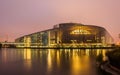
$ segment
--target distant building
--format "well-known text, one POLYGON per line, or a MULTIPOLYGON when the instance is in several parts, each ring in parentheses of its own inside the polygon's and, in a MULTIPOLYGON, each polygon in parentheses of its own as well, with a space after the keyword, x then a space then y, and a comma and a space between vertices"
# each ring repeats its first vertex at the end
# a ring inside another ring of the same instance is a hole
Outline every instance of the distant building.
POLYGON ((68 46, 73 45, 109 45, 113 43, 113 39, 109 33, 102 27, 90 25, 86 25, 75 23, 61 23, 63 24, 53 25, 55 26, 51 29, 46 30, 34 33, 27 35, 21 37, 16 39, 15 42, 22 43, 26 43, 23 45, 27 47, 34 46, 51 46, 64 45, 68 46))

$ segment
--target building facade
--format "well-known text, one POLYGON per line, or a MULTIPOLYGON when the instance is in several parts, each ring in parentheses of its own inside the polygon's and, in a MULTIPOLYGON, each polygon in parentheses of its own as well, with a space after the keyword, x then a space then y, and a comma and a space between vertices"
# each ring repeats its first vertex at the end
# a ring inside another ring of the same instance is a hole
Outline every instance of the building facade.
POLYGON ((90 25, 86 25, 75 23, 61 23, 63 24, 53 25, 55 26, 51 29, 47 29, 49 30, 42 31, 27 35, 21 37, 16 39, 15 42, 19 43, 23 43, 25 44, 21 46, 30 47, 34 46, 33 47, 49 46, 51 47, 52 46, 59 46, 57 45, 62 46, 60 45, 69 46, 78 46, 87 45, 85 46, 94 45, 99 45, 103 46, 112 44, 113 43, 113 39, 109 33, 102 27, 90 25))

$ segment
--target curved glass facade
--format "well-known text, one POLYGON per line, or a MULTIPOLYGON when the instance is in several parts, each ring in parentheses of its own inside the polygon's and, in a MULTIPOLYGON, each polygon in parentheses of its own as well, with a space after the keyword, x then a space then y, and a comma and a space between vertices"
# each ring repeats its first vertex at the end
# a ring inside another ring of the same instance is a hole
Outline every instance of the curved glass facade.
POLYGON ((90 25, 86 25, 75 23, 61 23, 63 24, 55 25, 53 29, 49 29, 49 30, 42 31, 27 35, 24 36, 16 39, 15 42, 28 44, 30 44, 26 46, 49 46, 64 45, 68 46, 73 45, 109 45, 113 43, 113 39, 107 31, 102 27, 90 25))

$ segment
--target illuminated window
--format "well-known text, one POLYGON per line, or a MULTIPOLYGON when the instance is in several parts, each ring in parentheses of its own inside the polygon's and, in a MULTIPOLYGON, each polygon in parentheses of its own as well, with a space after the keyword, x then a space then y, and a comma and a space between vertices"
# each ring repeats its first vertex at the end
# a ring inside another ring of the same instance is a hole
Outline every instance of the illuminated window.
POLYGON ((90 32, 86 30, 80 29, 75 29, 77 30, 73 30, 70 34, 90 34, 90 32))

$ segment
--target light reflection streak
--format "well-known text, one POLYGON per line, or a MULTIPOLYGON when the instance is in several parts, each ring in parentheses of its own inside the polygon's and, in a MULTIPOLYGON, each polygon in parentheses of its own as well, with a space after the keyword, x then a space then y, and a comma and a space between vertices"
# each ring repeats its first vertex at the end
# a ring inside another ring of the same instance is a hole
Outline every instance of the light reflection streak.
POLYGON ((88 55, 90 55, 89 51, 90 53, 89 49, 86 49, 86 55, 90 56, 88 55))
POLYGON ((47 61, 48 67, 48 72, 50 72, 52 67, 52 59, 51 54, 51 50, 48 50, 48 55, 47 59, 48 57, 47 61))
POLYGON ((72 61, 71 67, 72 65, 72 73, 73 75, 77 75, 81 69, 81 63, 80 59, 78 55, 76 55, 76 51, 74 49, 73 54, 71 62, 72 61))
POLYGON ((32 64, 31 60, 32 62, 31 57, 31 49, 24 49, 24 61, 27 63, 24 63, 25 68, 28 70, 30 70, 32 66, 32 64))
POLYGON ((109 60, 107 59, 109 58, 105 55, 106 53, 106 51, 104 49, 102 52, 103 57, 103 61, 109 60))
POLYGON ((61 52, 57 51, 57 66, 60 67, 60 53, 61 52))
MULTIPOLYGON (((91 55, 94 56, 95 56, 102 53, 103 55, 104 56, 105 56, 105 52, 107 51, 103 50, 92 50, 86 49, 88 50, 73 50, 72 52, 72 56, 71 63, 72 61, 71 66, 71 75, 89 75, 89 72, 90 74, 92 70, 91 67, 95 64, 94 60, 91 64, 92 59, 90 59, 91 55), (91 53, 93 54, 90 54, 91 53)), ((92 74, 94 74, 93 72, 92 74)))
POLYGON ((6 63, 7 61, 7 52, 6 48, 5 48, 2 53, 2 59, 3 63, 6 63))
POLYGON ((95 52, 98 52, 96 54, 97 56, 103 52, 99 49, 95 52))
MULTIPOLYGON (((105 56, 106 50, 96 49, 93 50, 89 49, 85 50, 75 49, 66 49, 54 50, 48 49, 50 50, 33 50, 29 49, 19 50, 5 50, 5 49, 0 52, 2 52, 1 56, 2 54, 2 62, 6 64, 7 63, 12 62, 21 61, 21 60, 23 61, 19 64, 21 65, 22 62, 23 68, 22 66, 22 68, 28 72, 32 71, 35 67, 35 69, 38 68, 41 73, 46 72, 47 75, 54 75, 54 72, 58 75, 58 73, 62 75, 64 74, 65 75, 95 75, 97 74, 92 72, 96 72, 95 63, 96 60, 95 59, 97 55, 102 54, 104 56, 105 56), (64 72, 69 72, 69 74, 68 74, 64 72), (16 53, 17 52, 19 53, 16 53), (35 63, 32 63, 33 62, 35 63), (39 66, 36 66, 37 65, 39 66)), ((103 59, 105 59, 104 57, 103 59)), ((15 65, 14 63, 13 65, 15 65)))
POLYGON ((107 51, 103 49, 103 50, 98 49, 97 52, 97 56, 100 54, 102 54, 103 58, 103 61, 106 61, 108 59, 105 54, 106 52, 107 51))

